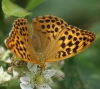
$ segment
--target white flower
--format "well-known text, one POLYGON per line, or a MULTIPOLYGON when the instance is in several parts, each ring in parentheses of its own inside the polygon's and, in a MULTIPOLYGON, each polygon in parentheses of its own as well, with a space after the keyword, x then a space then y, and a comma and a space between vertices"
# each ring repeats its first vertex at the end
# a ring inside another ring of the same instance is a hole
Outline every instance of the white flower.
POLYGON ((62 61, 60 61, 49 63, 47 61, 46 65, 47 63, 47 68, 52 68, 56 70, 56 73, 54 77, 58 78, 57 79, 57 80, 62 81, 63 80, 65 75, 63 71, 61 69, 64 64, 64 63, 63 59, 62 61))
POLYGON ((7 63, 11 63, 11 60, 9 56, 10 51, 9 50, 5 50, 4 47, 0 46, 0 60, 6 62, 7 63))
POLYGON ((0 84, 6 82, 4 81, 9 81, 11 79, 11 75, 10 75, 6 72, 3 70, 2 65, 0 68, 0 84))
POLYGON ((4 47, 0 46, 0 54, 1 54, 5 51, 4 47))
POLYGON ((27 76, 23 76, 25 77, 21 77, 20 80, 22 83, 20 83, 20 85, 21 89, 33 89, 31 86, 30 82, 30 78, 27 76))
POLYGON ((41 89, 51 89, 50 86, 46 83, 52 83, 52 81, 51 77, 55 75, 56 71, 55 73, 55 70, 52 69, 50 70, 51 69, 43 70, 42 69, 37 67, 37 65, 29 64, 27 65, 29 69, 31 72, 28 72, 27 71, 26 76, 20 78, 21 83, 20 84, 21 89, 34 89, 32 88, 41 89))

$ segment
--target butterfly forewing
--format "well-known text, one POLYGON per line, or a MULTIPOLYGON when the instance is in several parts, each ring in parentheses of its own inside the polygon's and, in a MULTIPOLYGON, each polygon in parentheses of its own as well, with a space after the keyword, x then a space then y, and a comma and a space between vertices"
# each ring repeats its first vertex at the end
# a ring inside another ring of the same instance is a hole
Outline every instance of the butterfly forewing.
POLYGON ((46 56, 47 57, 46 60, 47 62, 51 62, 65 59, 73 56, 79 53, 85 49, 89 46, 90 46, 90 44, 94 41, 96 37, 94 33, 90 32, 91 31, 82 30, 74 26, 69 25, 64 28, 62 30, 57 37, 53 43, 54 43, 53 46, 53 47, 50 51, 46 56))
POLYGON ((29 33, 29 29, 30 31, 29 26, 27 20, 23 18, 18 18, 18 19, 14 21, 13 27, 11 33, 10 33, 8 38, 7 38, 5 42, 7 47, 11 50, 11 52, 17 56, 21 59, 28 62, 36 63, 36 56, 34 51, 32 47, 31 41, 31 37, 29 33))
POLYGON ((45 16, 41 16, 37 18, 33 19, 32 23, 33 27, 33 32, 35 33, 33 33, 39 42, 39 48, 40 52, 42 52, 44 56, 45 56, 50 49, 50 47, 53 45, 47 46, 51 43, 52 45, 52 41, 55 40, 55 39, 63 27, 67 26, 67 23, 61 19, 54 16, 50 16, 49 15, 45 16))

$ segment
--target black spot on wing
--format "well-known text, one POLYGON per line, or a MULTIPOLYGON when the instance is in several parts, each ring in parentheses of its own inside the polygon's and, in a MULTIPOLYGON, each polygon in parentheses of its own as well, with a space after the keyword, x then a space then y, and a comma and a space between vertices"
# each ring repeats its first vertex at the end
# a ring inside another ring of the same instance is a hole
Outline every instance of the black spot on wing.
POLYGON ((42 27, 40 28, 45 29, 45 26, 43 25, 40 26, 42 27))
POLYGON ((70 48, 73 44, 72 41, 71 41, 67 44, 70 48))
POLYGON ((65 42, 64 44, 63 42, 61 45, 62 48, 65 48, 66 46, 65 42))
POLYGON ((50 29, 50 24, 47 24, 47 28, 50 29))
POLYGON ((63 36, 58 40, 62 40, 64 43, 65 39, 65 36, 63 36))
POLYGON ((47 23, 51 21, 48 19, 45 20, 46 24, 47 23))
POLYGON ((77 50, 79 47, 77 44, 73 50, 74 53, 77 53, 77 50))
POLYGON ((73 35, 69 35, 68 38, 68 40, 71 40, 72 36, 73 35))

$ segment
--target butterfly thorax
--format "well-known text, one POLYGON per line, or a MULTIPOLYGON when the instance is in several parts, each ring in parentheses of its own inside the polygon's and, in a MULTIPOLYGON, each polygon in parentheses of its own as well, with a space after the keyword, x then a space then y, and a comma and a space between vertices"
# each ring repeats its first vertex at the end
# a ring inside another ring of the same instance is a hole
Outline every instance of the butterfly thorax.
POLYGON ((41 67, 43 69, 44 69, 46 65, 45 64, 45 59, 42 53, 37 53, 38 64, 40 68, 41 67))

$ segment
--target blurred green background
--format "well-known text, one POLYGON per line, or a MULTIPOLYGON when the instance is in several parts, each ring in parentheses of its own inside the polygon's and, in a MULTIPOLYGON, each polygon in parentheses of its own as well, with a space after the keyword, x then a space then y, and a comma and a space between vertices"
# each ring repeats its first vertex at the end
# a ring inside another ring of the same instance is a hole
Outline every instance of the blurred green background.
MULTIPOLYGON (((65 64, 62 69, 64 71, 65 75, 64 80, 60 82, 56 81, 56 83, 54 87, 53 85, 53 89, 91 89, 100 89, 100 35, 100 0, 44 0, 12 0, 12 2, 23 8, 25 10, 32 13, 31 15, 28 15, 24 18, 27 18, 30 23, 32 19, 38 16, 45 15, 53 15, 61 18, 65 20, 68 24, 76 26, 82 29, 84 29, 95 32, 97 36, 97 38, 96 39, 90 47, 79 54, 66 60, 65 59, 65 64)), ((15 19, 19 17, 17 16, 15 16, 14 13, 13 13, 6 18, 4 12, 1 7, 0 10, 0 45, 3 45, 6 49, 4 42, 4 41, 8 36, 9 33, 12 28, 12 24, 15 19)), ((15 82, 15 84, 10 83, 12 84, 9 87, 5 88, 0 88, 1 89, 20 89, 15 82), (14 86, 14 88, 11 87, 14 86)), ((5 4, 10 8, 9 4, 3 3, 4 7, 5 5, 5 4)), ((2 0, 0 1, 2 4, 2 0)), ((5 1, 7 0, 3 0, 5 1)), ((23 15, 22 17, 24 17, 23 15)), ((2 8, 2 5, 1 6, 2 8)))

